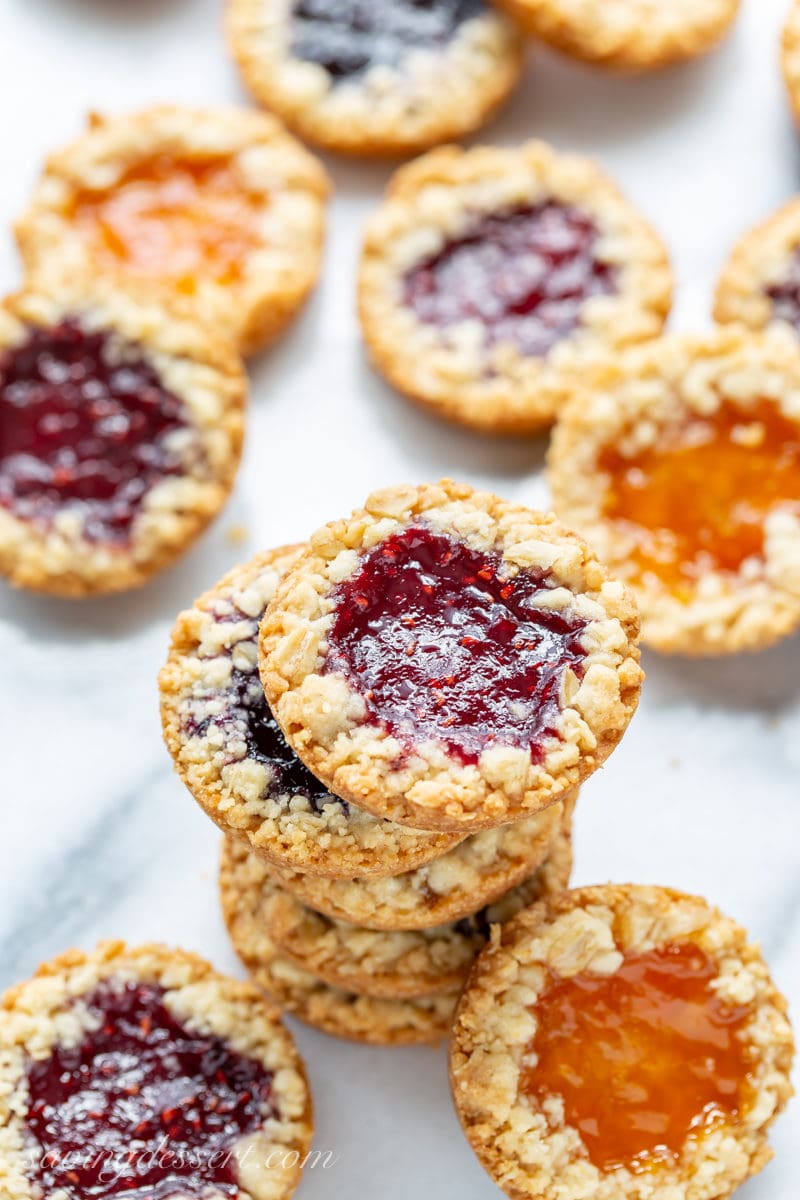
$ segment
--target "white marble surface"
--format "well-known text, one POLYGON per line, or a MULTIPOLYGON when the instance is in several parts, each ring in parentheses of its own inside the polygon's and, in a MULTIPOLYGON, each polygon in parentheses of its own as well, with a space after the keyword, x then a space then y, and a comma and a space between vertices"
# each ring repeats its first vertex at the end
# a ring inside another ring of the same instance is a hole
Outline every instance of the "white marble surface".
MULTIPOLYGON (((0 986, 23 977, 42 959, 74 943, 88 947, 102 936, 164 940, 200 950, 223 968, 238 970, 218 915, 214 880, 218 835, 173 776, 159 737, 155 680, 174 613, 250 550, 301 538, 323 519, 343 514, 377 484, 451 473, 513 497, 542 501, 542 444, 487 443, 438 425, 391 394, 363 364, 351 302, 360 226, 386 178, 388 169, 334 162, 335 195, 324 285, 283 345, 254 365, 251 421, 245 461, 234 501, 216 528, 184 563, 138 596, 74 605, 0 591, 2 758, 0 849, 0 986), (251 546, 233 547, 227 532, 241 522, 251 532, 251 546)), ((577 881, 634 880, 700 890, 737 917, 760 939, 780 985, 800 1003, 800 639, 767 654, 728 662, 691 664, 645 656, 649 676, 639 716, 607 768, 586 788, 577 823, 577 881)), ((777 71, 777 37, 787 0, 745 0, 739 28, 725 48, 709 60, 649 79, 611 80, 539 53, 533 57, 527 81, 488 136, 504 142, 535 134, 597 155, 665 234, 679 275, 675 325, 686 330, 707 324, 712 283, 735 235, 798 190, 798 150, 777 71)), ((160 100, 213 103, 242 97, 219 35, 219 0, 2 0, 0 280, 10 290, 19 274, 8 225, 22 208, 43 153, 75 133, 88 108, 122 109, 160 100)), ((383 1051, 346 1045, 298 1028, 318 1104, 318 1145, 340 1155, 335 1167, 309 1175, 299 1195, 480 1200, 498 1195, 463 1142, 449 1104, 443 1052, 383 1051)), ((795 1200, 800 1166, 800 1108, 797 1103, 775 1128, 776 1161, 740 1194, 747 1200, 795 1200)))

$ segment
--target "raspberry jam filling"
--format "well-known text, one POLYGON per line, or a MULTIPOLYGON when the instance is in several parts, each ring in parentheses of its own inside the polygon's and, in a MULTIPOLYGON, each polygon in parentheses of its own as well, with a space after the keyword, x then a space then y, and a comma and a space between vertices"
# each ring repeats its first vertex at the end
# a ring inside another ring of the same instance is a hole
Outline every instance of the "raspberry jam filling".
POLYGON ((248 256, 260 243, 258 223, 264 200, 247 192, 228 158, 199 161, 177 160, 164 155, 131 169, 111 188, 105 191, 83 191, 76 197, 69 217, 99 259, 141 278, 164 280, 181 293, 193 295, 202 279, 225 285, 240 283, 248 256))
POLYGON ((696 582, 711 570, 736 575, 747 560, 765 560, 765 519, 776 510, 800 511, 800 424, 784 417, 774 403, 763 400, 746 413, 730 403, 724 403, 713 417, 693 417, 660 435, 658 445, 628 457, 609 447, 598 458, 599 469, 610 477, 603 512, 636 542, 632 560, 640 577, 654 576, 680 597, 691 598, 696 582))
POLYGON ((786 274, 781 282, 772 286, 767 289, 767 296, 772 301, 774 318, 784 321, 793 326, 796 331, 800 333, 800 247, 792 253, 786 274))
POLYGON ((749 1007, 727 1005, 712 988, 718 969, 701 948, 692 944, 678 944, 627 957, 613 976, 582 975, 553 981, 534 1008, 538 1031, 528 1049, 534 1064, 522 1071, 520 1090, 539 1105, 556 1095, 563 1098, 565 1122, 578 1131, 593 1165, 606 1172, 622 1166, 639 1173, 676 1160, 687 1140, 714 1126, 735 1121, 748 1102, 750 1059, 741 1034, 752 1013, 749 1007))
POLYGON ((292 51, 293 57, 318 64, 336 81, 359 76, 375 66, 397 67, 409 53, 446 47, 463 22, 484 12, 483 0, 295 0, 292 10, 292 51))
POLYGON ((477 218, 463 237, 448 242, 439 252, 411 269, 403 280, 404 301, 422 323, 445 329, 466 321, 478 321, 483 328, 485 345, 511 344, 525 357, 545 357, 559 341, 570 336, 581 323, 583 306, 593 297, 614 293, 617 285, 617 268, 597 258, 598 229, 590 217, 576 208, 551 201, 535 207, 519 207, 477 218))
POLYGON ((401 530, 364 555, 354 575, 334 591, 335 608, 324 671, 341 673, 364 699, 369 720, 397 738, 408 750, 435 739, 465 764, 476 763, 487 746, 502 745, 528 749, 534 762, 543 759, 547 742, 557 737, 562 679, 569 668, 580 678, 586 655, 581 643, 585 622, 567 614, 537 606, 537 598, 551 585, 545 576, 528 570, 507 578, 500 554, 476 551, 463 542, 415 524, 401 530))
POLYGON ((169 1200, 176 1196, 239 1196, 236 1162, 232 1152, 239 1139, 259 1128, 265 1119, 276 1116, 271 1073, 260 1064, 233 1051, 221 1038, 188 1030, 166 1009, 163 989, 156 985, 105 981, 84 1001, 96 1025, 76 1048, 56 1047, 49 1058, 31 1062, 28 1067, 29 1107, 26 1126, 37 1147, 30 1179, 48 1197, 57 1195, 65 1200, 99 1200, 122 1195, 128 1200, 169 1200))
POLYGON ((83 536, 93 542, 124 543, 130 539, 132 524, 148 492, 167 477, 183 473, 181 458, 169 445, 169 435, 187 428, 187 414, 181 401, 164 386, 155 368, 134 347, 124 347, 110 331, 85 331, 76 320, 48 328, 32 328, 24 342, 0 354, 0 504, 21 519, 48 523, 66 510, 74 511, 81 521, 83 536))

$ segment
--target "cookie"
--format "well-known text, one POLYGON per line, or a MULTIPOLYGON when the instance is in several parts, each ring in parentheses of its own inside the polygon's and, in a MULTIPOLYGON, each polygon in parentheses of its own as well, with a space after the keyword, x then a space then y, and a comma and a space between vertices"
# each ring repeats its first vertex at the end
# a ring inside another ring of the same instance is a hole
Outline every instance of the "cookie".
POLYGON ((306 769, 288 746, 269 709, 258 677, 258 625, 283 573, 299 557, 301 546, 271 550, 236 568, 176 619, 169 656, 159 676, 163 733, 179 775, 201 807, 223 831, 245 840, 251 850, 282 868, 333 878, 399 874, 437 857, 458 843, 458 836, 417 831, 373 817, 333 795, 306 769))
POLYGON ((443 418, 488 434, 532 434, 555 419, 584 363, 598 348, 612 351, 659 334, 671 307, 672 274, 664 244, 616 187, 590 160, 558 153, 540 141, 514 147, 440 148, 397 171, 382 203, 368 222, 359 273, 359 316, 369 355, 377 370, 400 391, 443 418))
POLYGON ((299 968, 279 953, 266 931, 261 916, 261 881, 267 869, 254 855, 246 856, 251 877, 249 883, 234 859, 247 853, 237 844, 228 841, 223 857, 220 880, 223 913, 234 948, 256 983, 285 1010, 308 1024, 334 1036, 375 1045, 396 1045, 438 1042, 446 1036, 450 1028, 458 992, 403 999, 378 998, 359 994, 329 985, 316 976, 299 968))
POLYGON ((624 71, 653 70, 710 53, 729 31, 738 14, 741 0, 681 0, 667 4, 652 0, 497 0, 498 6, 516 21, 528 35, 548 43, 556 49, 575 58, 603 67, 624 71))
POLYGON ((134 301, 121 292, 92 285, 51 292, 27 291, 0 304, 0 572, 15 585, 64 596, 99 594, 137 587, 182 555, 218 513, 231 491, 239 462, 243 437, 246 382, 240 361, 225 339, 162 308, 134 301))
POLYGON ((716 655, 763 648, 800 627, 800 356, 794 336, 785 330, 756 334, 731 326, 702 338, 672 336, 597 367, 588 375, 553 435, 549 466, 550 483, 558 516, 585 536, 603 561, 635 591, 642 616, 642 639, 659 650, 692 655, 716 655))
POLYGON ((791 105, 796 121, 800 124, 800 0, 792 0, 790 11, 782 34, 781 60, 783 73, 791 105))
POLYGON ((261 624, 260 668, 267 699, 289 743, 313 773, 338 795, 376 814, 414 826, 464 833, 523 818, 558 800, 601 765, 619 741, 635 709, 642 679, 637 650, 638 620, 633 600, 622 586, 612 581, 584 544, 552 518, 445 479, 438 484, 394 487, 372 494, 363 510, 319 530, 280 584, 261 624))
POLYGON ((722 272, 716 291, 714 314, 717 321, 723 323, 738 323, 757 330, 776 324, 787 326, 800 336, 800 200, 793 200, 764 222, 744 235, 734 248, 722 272))
POLYGON ((569 829, 565 825, 555 837, 547 858, 534 874, 493 903, 460 920, 428 929, 409 931, 376 931, 322 916, 265 876, 261 894, 260 918, 269 937, 283 957, 331 985, 363 995, 395 999, 435 994, 460 988, 478 951, 485 945, 494 924, 501 924, 543 896, 567 888, 571 869, 572 853, 569 829))
POLYGON ((230 1198, 234 1200, 284 1200, 295 1191, 312 1138, 312 1105, 303 1065, 287 1030, 255 986, 220 976, 199 957, 154 944, 132 949, 119 942, 105 942, 89 955, 72 950, 41 967, 34 978, 6 992, 0 1001, 0 1190, 5 1200, 83 1200, 88 1196, 144 1195, 230 1198))
POLYGON ((453 1095, 464 1130, 481 1163, 509 1197, 556 1200, 675 1200, 721 1200, 769 1161, 768 1128, 790 1097, 793 1042, 785 1001, 775 989, 759 951, 742 928, 701 899, 661 888, 611 885, 560 893, 525 911, 503 927, 477 961, 459 1006, 450 1045, 453 1095))
POLYGON ((268 868, 273 879, 302 902, 331 918, 376 930, 422 930, 467 917, 495 901, 529 877, 549 856, 566 810, 572 811, 573 796, 562 805, 558 804, 533 817, 471 835, 446 854, 432 862, 401 875, 384 878, 333 880, 268 868))
POLYGON ((410 0, 384 0, 367 7, 358 0, 227 0, 226 26, 231 50, 245 83, 257 101, 280 115, 299 136, 332 150, 370 157, 413 153, 450 138, 461 138, 486 122, 514 87, 522 70, 524 47, 514 24, 479 0, 429 0, 423 6, 410 0))
POLYGON ((156 300, 179 303, 249 355, 278 336, 299 310, 317 280, 324 238, 324 207, 329 185, 323 167, 271 116, 234 108, 197 109, 163 106, 112 118, 92 116, 87 132, 49 159, 27 211, 15 229, 29 280, 53 288, 78 276, 108 276, 120 287, 137 290, 156 300))

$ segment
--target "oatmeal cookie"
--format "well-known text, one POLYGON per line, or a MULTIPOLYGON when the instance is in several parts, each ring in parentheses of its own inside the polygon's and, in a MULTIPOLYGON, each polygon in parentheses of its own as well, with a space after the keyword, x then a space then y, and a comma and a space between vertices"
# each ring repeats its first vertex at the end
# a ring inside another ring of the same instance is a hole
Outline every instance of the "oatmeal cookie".
POLYGON ((380 0, 366 7, 357 0, 227 0, 227 32, 231 50, 245 83, 258 102, 278 113, 301 137, 336 151, 373 157, 408 154, 472 132, 487 121, 516 84, 523 66, 523 42, 514 24, 479 0, 431 0, 423 6, 410 0, 380 0))
POLYGON ((367 348, 375 366, 397 389, 445 419, 491 434, 531 434, 551 424, 571 390, 571 381, 598 348, 611 350, 659 335, 671 306, 672 274, 664 245, 644 219, 590 160, 558 153, 540 141, 513 147, 439 148, 396 172, 383 202, 368 223, 359 273, 359 314, 367 348))
POLYGON ((713 655, 763 648, 800 627, 800 353, 795 338, 785 329, 756 334, 730 326, 702 338, 673 336, 594 366, 555 430, 549 464, 554 506, 560 517, 586 537, 603 561, 635 591, 642 614, 642 639, 661 651, 713 655))
POLYGON ((538 903, 496 931, 491 945, 479 956, 458 1008, 451 1043, 451 1075, 454 1098, 464 1130, 483 1166, 510 1197, 553 1200, 663 1200, 719 1200, 764 1166, 771 1156, 766 1131, 792 1094, 789 1072, 794 1052, 785 999, 777 992, 756 946, 749 944, 744 930, 701 899, 661 888, 611 885, 564 892, 538 903))
POLYGON ((72 950, 41 967, 33 979, 7 991, 0 1001, 0 1190, 5 1200, 72 1200, 130 1192, 188 1197, 236 1197, 240 1200, 284 1200, 295 1191, 312 1138, 312 1106, 304 1069, 289 1033, 256 986, 220 976, 199 957, 154 944, 132 949, 119 942, 105 942, 89 955, 72 950))
POLYGON ((705 54, 713 50, 728 32, 740 9, 740 0, 674 0, 666 5, 658 0, 497 0, 498 6, 516 21, 528 35, 546 42, 563 53, 600 66, 623 71, 653 70, 705 54))
POLYGON ((714 314, 717 321, 724 323, 737 323, 759 330, 773 324, 784 324, 800 336, 800 200, 795 199, 754 229, 747 232, 735 246, 719 280, 716 293, 714 314))
POLYGON ((298 558, 302 546, 271 550, 236 568, 176 620, 168 660, 159 677, 164 738, 183 782, 203 809, 223 831, 245 840, 252 851, 287 870, 338 878, 399 874, 441 855, 458 843, 458 836, 417 831, 372 816, 333 795, 307 770, 288 746, 268 706, 258 677, 258 625, 283 573, 298 558))
POLYGON ((249 354, 276 338, 295 315, 318 279, 324 235, 324 207, 329 184, 322 166, 270 116, 241 109, 192 109, 164 106, 116 117, 91 117, 87 132, 50 158, 27 211, 15 229, 30 281, 51 288, 79 276, 108 276, 118 285, 185 308, 249 354))
POLYGON ((783 73, 791 104, 796 120, 800 124, 800 0, 792 0, 790 12, 783 32, 782 43, 782 63, 783 73))
POLYGON ((97 594, 135 588, 183 554, 226 502, 240 461, 247 385, 240 361, 226 340, 162 308, 134 301, 122 292, 93 285, 48 292, 26 291, 0 304, 0 571, 15 585, 64 596, 97 594))
POLYGON ((364 509, 320 529, 280 584, 261 624, 260 668, 267 699, 291 746, 314 774, 339 795, 373 813, 414 826, 464 833, 527 816, 558 800, 601 765, 619 741, 635 709, 642 679, 637 646, 638 615, 626 588, 611 580, 583 542, 552 518, 445 479, 438 484, 389 488, 371 495, 364 509))

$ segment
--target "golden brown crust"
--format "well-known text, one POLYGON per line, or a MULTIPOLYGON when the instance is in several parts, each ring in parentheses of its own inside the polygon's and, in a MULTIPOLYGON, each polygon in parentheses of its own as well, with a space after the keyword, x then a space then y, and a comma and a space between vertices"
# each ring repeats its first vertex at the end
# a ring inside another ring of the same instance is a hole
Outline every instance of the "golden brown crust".
POLYGON ((637 705, 642 677, 637 646, 638 618, 631 596, 605 572, 583 542, 547 514, 537 513, 445 479, 438 484, 398 487, 374 493, 350 518, 324 526, 310 540, 308 549, 283 579, 260 627, 260 675, 274 715, 300 758, 332 791, 368 811, 412 826, 462 833, 520 819, 560 799, 604 762, 620 739, 637 705), (399 741, 368 720, 363 698, 341 673, 323 673, 327 634, 335 607, 334 588, 357 571, 360 554, 375 547, 392 534, 419 521, 482 552, 498 553, 510 575, 530 570, 554 586, 540 593, 544 605, 588 621, 581 641, 586 653, 581 681, 567 668, 555 736, 547 741, 541 762, 533 762, 529 750, 497 745, 484 748, 476 765, 464 765, 439 740, 420 743, 402 759, 399 741))
POLYGON ((717 284, 714 311, 715 319, 721 323, 738 323, 759 331, 772 323, 785 324, 768 291, 784 283, 792 266, 792 261, 800 249, 800 200, 794 199, 757 226, 745 233, 734 247, 717 284))
POLYGON ((603 508, 609 477, 598 468, 598 455, 607 447, 636 451, 656 444, 664 429, 685 416, 714 414, 724 400, 741 408, 744 420, 755 404, 772 401, 783 417, 800 425, 800 356, 795 337, 782 328, 756 335, 731 325, 704 337, 671 336, 633 350, 618 359, 596 363, 560 420, 550 448, 549 475, 555 508, 561 518, 585 536, 603 561, 635 591, 642 617, 642 640, 662 651, 692 655, 719 655, 763 648, 790 634, 800 623, 800 516, 780 505, 765 518, 765 561, 746 560, 736 576, 709 569, 696 584, 687 581, 680 598, 652 576, 640 577, 632 557, 634 533, 604 516, 603 508))
POLYGON ((160 106, 112 118, 91 116, 87 132, 50 158, 27 211, 15 228, 29 280, 36 286, 57 287, 80 276, 104 275, 157 301, 183 307, 218 333, 234 340, 242 353, 251 354, 275 339, 298 312, 316 282, 320 267, 325 227, 324 206, 330 185, 322 167, 272 116, 236 108, 200 109, 160 106), (171 280, 128 271, 124 264, 99 259, 71 216, 75 200, 79 194, 108 191, 132 170, 158 159, 172 159, 189 164, 224 159, 260 210, 257 223, 258 243, 242 264, 241 279, 221 284, 210 278, 199 278, 194 296, 180 296, 171 280))
POLYGON ((603 67, 624 71, 653 70, 708 53, 722 40, 737 16, 741 0, 672 0, 670 4, 655 3, 651 0, 497 0, 498 5, 520 24, 527 34, 547 42, 563 53, 603 67))
POLYGON ((180 453, 187 466, 183 474, 165 478, 148 492, 133 522, 130 544, 117 546, 86 540, 79 518, 65 509, 48 526, 19 518, 10 509, 0 508, 0 571, 13 585, 60 596, 79 597, 137 588, 185 553, 223 507, 233 486, 241 455, 247 385, 241 362, 227 340, 171 311, 132 298, 101 281, 93 284, 83 281, 53 292, 28 290, 6 299, 0 308, 0 353, 25 341, 31 326, 45 328, 76 317, 85 329, 110 331, 121 347, 133 346, 157 372, 164 386, 181 400, 189 422, 187 433, 181 432, 180 453))
POLYGON ((448 420, 491 434, 531 434, 550 424, 570 394, 572 378, 598 349, 614 349, 659 335, 671 307, 672 273, 664 243, 613 184, 589 159, 557 153, 542 142, 531 141, 515 147, 440 147, 394 173, 383 202, 367 224, 359 275, 359 314, 367 348, 376 368, 401 392, 448 420), (463 236, 477 217, 521 206, 535 207, 551 200, 578 209, 596 223, 599 237, 594 251, 599 261, 616 270, 616 292, 590 298, 581 310, 581 324, 544 358, 524 356, 516 346, 505 342, 487 346, 475 321, 461 322, 444 331, 421 322, 402 298, 402 280, 408 271, 440 250, 448 240, 463 236))
POLYGON ((485 1169, 514 1200, 535 1196, 548 1200, 662 1200, 720 1200, 770 1160, 766 1131, 793 1093, 789 1075, 794 1049, 786 1002, 776 990, 756 946, 749 944, 744 930, 701 899, 665 889, 627 885, 609 885, 560 893, 526 910, 499 930, 492 944, 479 956, 458 1008, 451 1040, 451 1080, 456 1106, 467 1137, 485 1169), (525 1052, 536 1032, 536 1005, 551 972, 564 978, 585 972, 608 976, 616 972, 626 952, 639 953, 687 940, 700 946, 719 967, 714 992, 731 1003, 753 1006, 742 1035, 753 1051, 752 1104, 735 1120, 709 1130, 701 1139, 687 1139, 677 1163, 660 1165, 658 1175, 632 1173, 626 1166, 603 1172, 590 1162, 578 1130, 566 1123, 557 1097, 546 1110, 518 1089, 525 1052))
POLYGON ((265 1118, 260 1128, 237 1144, 234 1151, 239 1161, 242 1200, 286 1200, 295 1190, 313 1134, 312 1102, 302 1060, 276 1009, 267 1004, 262 993, 251 984, 221 976, 201 957, 154 943, 131 949, 120 941, 106 941, 89 954, 73 949, 42 965, 33 978, 6 991, 0 999, 0 1189, 5 1200, 38 1200, 38 1192, 28 1180, 25 1171, 24 1117, 27 1110, 26 1062, 48 1056, 54 1046, 80 1043, 88 1014, 81 1008, 81 999, 107 978, 156 983, 165 989, 165 1004, 179 1020, 203 1032, 219 1035, 237 1052, 255 1059, 272 1073, 277 1116, 265 1118), (272 1151, 282 1151, 280 1168, 270 1169, 267 1164, 272 1151))
POLYGON ((409 54, 397 68, 384 66, 369 68, 364 75, 336 82, 322 66, 295 57, 290 50, 290 3, 286 0, 227 0, 226 29, 231 51, 246 86, 258 102, 277 112, 301 138, 338 152, 373 157, 391 157, 415 153, 442 141, 467 135, 486 123, 515 86, 523 67, 523 43, 514 25, 506 18, 488 9, 464 24, 445 47, 409 54))

